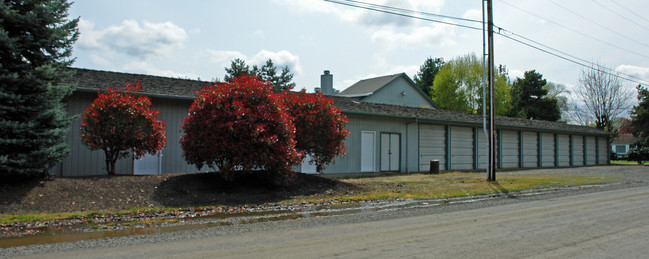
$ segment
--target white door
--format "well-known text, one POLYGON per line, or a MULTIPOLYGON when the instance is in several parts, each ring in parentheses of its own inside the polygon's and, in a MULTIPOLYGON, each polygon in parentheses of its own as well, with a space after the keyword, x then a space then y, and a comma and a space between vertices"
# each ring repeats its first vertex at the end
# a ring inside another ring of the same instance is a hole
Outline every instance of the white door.
POLYGON ((400 138, 399 134, 389 133, 381 133, 381 171, 399 171, 400 145, 400 138))
POLYGON ((160 174, 160 154, 152 155, 147 153, 142 158, 134 160, 134 175, 153 175, 160 174))
POLYGON ((315 163, 313 162, 311 162, 312 157, 310 155, 306 155, 304 159, 303 158, 303 162, 301 165, 301 173, 312 174, 313 174, 317 173, 317 167, 315 163))
POLYGON ((361 172, 375 172, 375 132, 363 131, 361 141, 361 172))

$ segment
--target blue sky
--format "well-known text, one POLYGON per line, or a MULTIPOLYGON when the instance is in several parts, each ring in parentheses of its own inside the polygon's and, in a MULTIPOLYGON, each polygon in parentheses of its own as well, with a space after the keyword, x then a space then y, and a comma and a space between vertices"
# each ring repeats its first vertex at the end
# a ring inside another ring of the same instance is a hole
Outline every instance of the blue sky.
MULTIPOLYGON (((250 64, 260 64, 270 57, 279 65, 289 65, 295 74, 294 80, 297 89, 318 87, 322 70, 330 70, 334 77, 334 87, 340 91, 362 78, 405 72, 412 77, 427 57, 442 57, 446 60, 472 52, 480 56, 482 52, 482 32, 449 25, 405 18, 358 9, 317 0, 242 0, 234 1, 96 0, 78 0, 70 8, 70 18, 81 17, 80 28, 81 35, 74 47, 75 67, 206 80, 224 77, 224 68, 235 58, 243 58, 250 64)), ((616 70, 649 81, 649 20, 635 15, 649 11, 649 1, 625 0, 579 0, 575 1, 541 0, 528 1, 494 0, 494 21, 496 25, 582 59, 597 62, 616 70)), ((581 67, 496 35, 495 42, 495 63, 506 65, 511 77, 521 76, 523 71, 535 69, 550 81, 565 84, 570 88, 578 84, 581 67)), ((395 0, 373 1, 369 2, 451 16, 481 19, 481 0, 419 0, 399 1, 395 0)), ((627 87, 634 88, 637 83, 628 82, 627 87)))

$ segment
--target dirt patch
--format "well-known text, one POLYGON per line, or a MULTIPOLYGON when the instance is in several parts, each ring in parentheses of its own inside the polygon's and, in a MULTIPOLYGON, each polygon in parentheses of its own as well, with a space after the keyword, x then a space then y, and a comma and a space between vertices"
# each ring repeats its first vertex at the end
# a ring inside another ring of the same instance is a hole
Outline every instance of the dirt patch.
POLYGON ((123 210, 135 208, 182 207, 258 204, 277 202, 295 196, 305 196, 328 192, 345 192, 356 188, 354 185, 312 175, 296 174, 293 182, 280 184, 262 173, 252 173, 243 175, 231 181, 226 181, 215 173, 198 173, 196 174, 182 174, 147 176, 101 176, 77 178, 55 178, 15 184, 0 184, 0 214, 16 214, 46 212, 51 213, 62 212, 112 210, 123 210))

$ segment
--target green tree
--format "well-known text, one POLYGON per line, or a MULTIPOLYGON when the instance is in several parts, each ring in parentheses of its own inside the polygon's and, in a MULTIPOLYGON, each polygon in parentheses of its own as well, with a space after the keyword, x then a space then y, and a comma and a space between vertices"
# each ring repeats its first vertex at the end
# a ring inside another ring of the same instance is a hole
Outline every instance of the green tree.
MULTIPOLYGON (((474 53, 465 55, 455 58, 443 65, 435 77, 430 93, 434 102, 438 104, 442 109, 472 113, 482 113, 482 63, 474 53)), ((510 110, 510 85, 506 78, 506 75, 496 69, 495 80, 495 113, 498 115, 504 115, 510 110)))
POLYGON ((530 119, 553 121, 558 121, 561 116, 561 112, 557 103, 557 99, 547 96, 548 90, 543 87, 546 86, 547 82, 542 75, 534 70, 526 71, 523 78, 517 78, 514 82, 511 89, 512 108, 508 116, 530 119))
POLYGON ((632 128, 632 132, 635 137, 639 138, 638 146, 649 147, 649 90, 638 85, 637 87, 638 93, 638 97, 639 103, 633 107, 631 114, 632 119, 630 127, 632 128))
POLYGON ((71 4, 64 0, 18 1, 0 2, 0 175, 21 178, 27 178, 45 176, 49 168, 60 162, 62 158, 68 154, 68 148, 65 141, 71 119, 66 113, 63 99, 72 92, 74 86, 62 84, 65 79, 72 75, 71 71, 66 69, 74 60, 71 56, 73 43, 78 39, 77 19, 68 20, 68 10, 71 4))
POLYGON ((269 81, 275 90, 291 90, 296 85, 292 81, 294 75, 291 72, 288 66, 281 67, 281 72, 278 71, 280 68, 274 65, 272 59, 268 59, 261 67, 254 65, 251 67, 245 63, 245 61, 237 58, 231 62, 230 68, 225 67, 226 74, 224 78, 227 83, 233 78, 243 75, 255 76, 264 81, 269 81))
POLYGON ((235 60, 231 61, 231 63, 230 68, 225 67, 226 74, 224 77, 224 81, 228 82, 233 78, 235 78, 242 75, 251 75, 251 71, 250 67, 246 64, 244 60, 237 58, 235 60))
POLYGON ((421 65, 419 70, 414 77, 414 81, 417 86, 425 93, 430 97, 430 92, 431 94, 430 88, 432 87, 434 79, 436 75, 444 64, 443 58, 434 58, 428 57, 425 61, 423 65, 421 65))

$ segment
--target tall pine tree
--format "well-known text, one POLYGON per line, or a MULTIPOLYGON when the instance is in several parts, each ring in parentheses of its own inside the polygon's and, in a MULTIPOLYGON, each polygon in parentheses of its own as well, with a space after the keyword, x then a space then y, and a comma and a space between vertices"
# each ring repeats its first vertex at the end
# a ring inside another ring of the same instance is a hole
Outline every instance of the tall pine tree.
POLYGON ((77 19, 67 20, 70 4, 65 0, 6 0, 0 3, 0 176, 5 177, 27 178, 45 176, 50 168, 60 161, 69 152, 65 141, 71 119, 66 113, 63 99, 73 91, 73 86, 62 84, 64 79, 72 75, 66 68, 75 60, 70 58, 73 44, 78 38, 77 19))
POLYGON ((534 70, 526 71, 523 78, 517 78, 514 82, 511 89, 512 105, 509 116, 530 119, 552 121, 558 121, 561 116, 561 112, 557 103, 557 99, 547 96, 548 90, 543 88, 547 83, 547 82, 542 75, 534 70))

